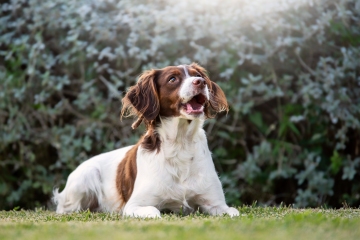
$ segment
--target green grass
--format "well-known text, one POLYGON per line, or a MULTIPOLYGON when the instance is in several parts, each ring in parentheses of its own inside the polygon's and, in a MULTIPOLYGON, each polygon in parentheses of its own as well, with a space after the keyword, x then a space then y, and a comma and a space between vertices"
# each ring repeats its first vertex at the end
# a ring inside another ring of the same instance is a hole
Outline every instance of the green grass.
POLYGON ((360 209, 342 209, 338 210, 318 209, 296 209, 284 207, 240 207, 240 217, 234 218, 224 217, 214 217, 197 214, 183 217, 176 215, 163 214, 161 219, 149 220, 122 218, 121 215, 84 212, 65 215, 59 215, 49 211, 0 211, 0 239, 25 239, 29 240, 34 239, 218 239, 222 240, 233 239, 307 239, 360 239, 360 209))

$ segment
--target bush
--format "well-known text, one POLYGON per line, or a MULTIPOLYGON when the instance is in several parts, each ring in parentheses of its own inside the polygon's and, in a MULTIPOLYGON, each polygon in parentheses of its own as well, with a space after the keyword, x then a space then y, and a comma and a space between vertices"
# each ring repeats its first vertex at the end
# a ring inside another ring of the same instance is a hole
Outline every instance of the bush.
POLYGON ((350 206, 360 206, 359 166, 360 162, 360 26, 360 3, 355 0, 322 0, 256 1, 244 0, 201 2, 161 0, 150 1, 82 0, 71 1, 63 0, 10 0, 2 3, 0 18, 0 131, 0 195, 5 200, 0 202, 0 208, 10 209, 16 206, 31 208, 48 204, 53 186, 63 186, 69 173, 84 160, 99 153, 135 143, 144 129, 130 131, 131 119, 119 120, 120 102, 123 92, 136 81, 136 76, 146 69, 188 63, 195 61, 207 68, 211 78, 219 83, 226 93, 231 109, 229 113, 207 121, 205 127, 216 167, 221 176, 229 203, 236 204, 256 202, 269 205, 284 203, 301 207, 325 205, 339 207, 344 203, 350 206))

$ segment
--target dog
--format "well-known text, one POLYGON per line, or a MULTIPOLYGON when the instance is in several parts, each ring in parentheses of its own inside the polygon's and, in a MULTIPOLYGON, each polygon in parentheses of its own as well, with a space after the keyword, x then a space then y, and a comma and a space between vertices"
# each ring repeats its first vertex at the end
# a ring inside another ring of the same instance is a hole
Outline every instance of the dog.
POLYGON ((140 75, 136 85, 130 87, 122 101, 123 105, 121 116, 136 116, 137 120, 133 123, 132 128, 136 128, 143 122, 146 127, 146 132, 141 138, 136 145, 126 147, 98 155, 82 163, 69 175, 65 188, 61 193, 55 188, 53 200, 57 206, 56 213, 69 213, 88 209, 92 211, 109 212, 118 212, 126 216, 144 218, 161 218, 160 210, 166 210, 177 213, 189 214, 198 210, 209 215, 221 215, 226 214, 232 217, 239 215, 239 211, 226 204, 222 187, 214 166, 208 146, 205 132, 202 127, 205 120, 212 117, 219 112, 228 111, 228 104, 224 93, 216 83, 210 80, 205 69, 196 63, 188 65, 170 66, 160 69, 146 71, 140 75))

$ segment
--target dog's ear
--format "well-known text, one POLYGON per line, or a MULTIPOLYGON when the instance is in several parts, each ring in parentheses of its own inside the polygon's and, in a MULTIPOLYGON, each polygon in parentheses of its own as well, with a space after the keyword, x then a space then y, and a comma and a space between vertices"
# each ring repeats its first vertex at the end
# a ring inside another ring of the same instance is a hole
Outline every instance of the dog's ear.
POLYGON ((122 100, 123 106, 121 113, 121 116, 125 116, 127 111, 129 112, 128 116, 132 115, 136 115, 139 119, 133 124, 133 128, 135 128, 140 124, 143 119, 147 120, 149 122, 155 120, 159 113, 160 109, 160 104, 155 81, 157 73, 157 70, 150 70, 140 74, 137 84, 129 88, 128 92, 122 100))
POLYGON ((211 85, 209 89, 210 93, 210 105, 213 110, 218 113, 219 112, 225 111, 228 112, 229 110, 229 108, 226 97, 223 91, 215 82, 211 81, 211 85))
MULTIPOLYGON (((225 111, 229 111, 229 107, 227 102, 226 97, 223 91, 215 82, 211 81, 209 77, 208 76, 207 71, 202 67, 196 63, 193 63, 189 66, 194 68, 202 75, 205 80, 209 90, 210 96, 209 104, 208 104, 213 111, 217 113, 220 112, 225 111)), ((206 113, 208 117, 211 117, 210 113, 206 113)))

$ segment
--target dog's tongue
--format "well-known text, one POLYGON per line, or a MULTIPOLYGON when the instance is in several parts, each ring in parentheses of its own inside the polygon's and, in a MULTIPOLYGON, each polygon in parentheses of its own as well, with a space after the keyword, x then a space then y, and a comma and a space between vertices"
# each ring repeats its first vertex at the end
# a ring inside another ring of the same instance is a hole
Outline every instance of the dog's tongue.
POLYGON ((195 98, 192 99, 188 102, 186 104, 186 111, 188 114, 193 113, 201 113, 203 110, 203 105, 197 102, 195 98))

